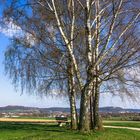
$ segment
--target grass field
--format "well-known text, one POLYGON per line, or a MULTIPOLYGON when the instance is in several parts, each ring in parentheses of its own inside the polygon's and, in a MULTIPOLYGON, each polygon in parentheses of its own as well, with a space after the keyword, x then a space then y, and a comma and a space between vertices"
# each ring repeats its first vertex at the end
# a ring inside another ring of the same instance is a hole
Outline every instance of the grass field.
POLYGON ((103 124, 106 125, 111 126, 109 125, 114 126, 118 126, 131 127, 140 128, 140 121, 104 121, 103 124))
POLYGON ((78 132, 79 131, 72 131, 65 127, 59 127, 56 125, 49 125, 43 124, 45 125, 40 124, 18 123, 13 123, 9 122, 5 123, 6 122, 1 122, 0 125, 0 140, 127 140, 140 140, 140 132, 138 131, 129 130, 123 129, 111 129, 107 128, 104 130, 100 132, 94 132, 86 134, 78 132))
MULTIPOLYGON (((19 122, 34 123, 53 123, 53 124, 58 122, 54 119, 56 118, 50 118, 52 119, 48 118, 0 118, 0 122, 19 122)), ((113 126, 118 126, 133 127, 140 128, 140 121, 113 121, 109 120, 111 121, 103 121, 103 125, 110 126, 110 125, 113 126)))

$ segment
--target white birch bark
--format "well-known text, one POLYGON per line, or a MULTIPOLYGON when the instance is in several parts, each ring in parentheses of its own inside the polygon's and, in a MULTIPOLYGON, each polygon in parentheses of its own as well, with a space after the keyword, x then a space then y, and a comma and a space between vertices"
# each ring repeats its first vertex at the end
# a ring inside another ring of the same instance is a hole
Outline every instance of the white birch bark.
POLYGON ((83 85, 81 78, 80 71, 79 73, 78 65, 76 61, 76 59, 74 55, 73 51, 70 44, 71 41, 69 41, 64 32, 61 25, 60 19, 57 12, 54 0, 52 0, 52 3, 54 11, 55 16, 59 30, 62 36, 62 38, 63 38, 69 53, 72 59, 72 60, 74 67, 74 68, 78 82, 79 82, 80 89, 82 89, 83 85))
POLYGON ((92 74, 92 52, 91 35, 91 15, 90 11, 91 6, 91 2, 90 0, 86 0, 85 17, 85 31, 86 47, 87 64, 87 78, 86 83, 82 91, 81 99, 80 112, 80 116, 79 129, 83 131, 88 131, 90 130, 89 119, 89 108, 90 96, 92 92, 93 81, 92 74))

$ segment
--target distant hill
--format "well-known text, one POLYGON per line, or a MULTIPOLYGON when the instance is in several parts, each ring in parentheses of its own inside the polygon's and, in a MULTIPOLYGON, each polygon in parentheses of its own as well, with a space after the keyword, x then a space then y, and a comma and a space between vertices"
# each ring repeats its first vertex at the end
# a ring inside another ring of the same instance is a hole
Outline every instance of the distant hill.
POLYGON ((121 112, 127 112, 136 113, 140 113, 140 109, 126 109, 119 107, 102 107, 101 109, 100 107, 100 112, 110 112, 114 113, 121 112))
POLYGON ((0 111, 1 113, 4 112, 43 112, 41 113, 45 112, 43 113, 59 112, 70 112, 70 109, 68 108, 61 108, 57 107, 47 108, 42 108, 32 107, 18 106, 12 106, 8 105, 10 106, 0 107, 0 111))
POLYGON ((34 107, 30 107, 20 106, 12 106, 8 105, 10 106, 0 107, 0 110, 25 110, 36 109, 38 109, 34 107))
MULTIPOLYGON (((10 106, 0 107, 0 112, 40 112, 44 113, 42 112, 46 113, 59 112, 64 112, 68 113, 70 112, 70 108, 57 107, 45 108, 30 107, 20 106, 12 106, 8 105, 10 106)), ((101 107, 100 110, 100 112, 109 113, 109 112, 114 113, 125 112, 140 113, 140 109, 125 109, 118 107, 101 107)), ((78 111, 79 113, 79 108, 78 111)))
POLYGON ((0 112, 35 112, 41 110, 39 108, 31 107, 17 106, 12 106, 8 105, 10 106, 0 107, 0 112))

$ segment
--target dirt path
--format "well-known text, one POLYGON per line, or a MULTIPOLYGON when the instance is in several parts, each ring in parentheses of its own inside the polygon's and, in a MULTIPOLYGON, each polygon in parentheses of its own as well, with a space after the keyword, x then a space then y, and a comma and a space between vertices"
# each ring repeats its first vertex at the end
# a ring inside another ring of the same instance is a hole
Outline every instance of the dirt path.
POLYGON ((129 127, 119 126, 103 126, 106 128, 119 128, 124 129, 135 130, 140 131, 140 128, 129 127))
POLYGON ((118 121, 112 120, 114 121, 110 120, 109 121, 107 120, 103 120, 103 123, 140 123, 140 121, 118 121))
POLYGON ((41 119, 43 120, 39 119, 22 119, 18 118, 20 119, 12 118, 0 118, 0 122, 17 122, 21 123, 19 122, 24 123, 56 123, 61 122, 61 123, 65 122, 69 122, 70 121, 56 120, 45 120, 41 119))

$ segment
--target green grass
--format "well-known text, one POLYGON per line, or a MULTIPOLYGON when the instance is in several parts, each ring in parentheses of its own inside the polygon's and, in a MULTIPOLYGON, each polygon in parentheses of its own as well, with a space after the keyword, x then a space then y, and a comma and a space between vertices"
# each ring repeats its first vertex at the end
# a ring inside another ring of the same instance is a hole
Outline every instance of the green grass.
POLYGON ((119 126, 132 127, 140 128, 140 121, 128 121, 130 122, 126 121, 127 122, 123 121, 113 122, 114 121, 110 121, 106 122, 103 122, 104 125, 108 125, 111 126, 109 125, 114 126, 119 126))
MULTIPOLYGON (((26 116, 21 116, 23 117, 18 117, 14 118, 10 117, 8 118, 17 119, 30 119, 37 120, 35 119, 40 120, 56 120, 56 118, 54 117, 34 117, 30 116, 32 117, 26 116)), ((70 120, 70 118, 67 119, 70 120)))
POLYGON ((132 115, 130 116, 126 116, 112 117, 104 118, 102 119, 107 120, 110 121, 108 120, 113 121, 132 121, 139 120, 140 118, 140 116, 136 115, 138 116, 132 115))
POLYGON ((87 133, 85 134, 78 131, 72 131, 65 127, 59 127, 56 125, 51 125, 33 124, 29 124, 11 123, 0 123, 0 140, 127 140, 139 140, 140 138, 140 132, 138 131, 129 130, 121 129, 108 129, 106 128, 105 130, 98 132, 92 132, 87 134, 87 133))
POLYGON ((116 121, 114 120, 118 121, 116 120, 120 121, 124 118, 122 117, 109 117, 107 118, 102 118, 105 120, 109 120, 116 121))

